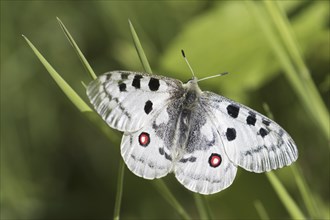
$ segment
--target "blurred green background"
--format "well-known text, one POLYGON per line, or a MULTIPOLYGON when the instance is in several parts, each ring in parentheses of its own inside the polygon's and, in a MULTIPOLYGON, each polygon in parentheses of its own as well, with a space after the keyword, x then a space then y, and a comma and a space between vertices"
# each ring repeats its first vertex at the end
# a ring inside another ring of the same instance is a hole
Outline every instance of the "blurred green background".
MULTIPOLYGON (((62 20, 97 74, 119 69, 137 71, 143 71, 133 43, 127 20, 132 21, 154 72, 186 81, 192 77, 179 51, 183 48, 198 78, 222 72, 231 72, 227 76, 199 83, 202 90, 209 90, 245 104, 265 114, 261 104, 267 102, 277 122, 291 134, 299 149, 297 165, 311 190, 311 195, 317 203, 321 218, 329 218, 329 134, 324 133, 312 112, 306 108, 290 83, 271 42, 266 36, 251 5, 240 1, 80 1, 1 1, 1 197, 1 219, 109 219, 113 217, 118 170, 120 141, 112 142, 78 111, 58 87, 20 35, 26 35, 69 84, 88 102, 82 82, 88 83, 90 79, 57 23, 56 15, 62 20)), ((279 1, 280 6, 288 17, 306 64, 325 105, 329 110, 329 64, 329 1, 279 1)), ((260 201, 272 219, 289 218, 289 214, 271 186, 265 174, 255 174, 239 169, 234 183, 226 190, 206 198, 215 219, 259 219, 254 203, 260 201)), ((151 181, 137 177, 126 169, 121 214, 122 219, 177 219, 181 216, 158 192, 151 181)), ((193 195, 175 180, 174 175, 170 174, 164 180, 175 196, 193 218, 199 218, 193 195)), ((308 215, 290 168, 274 171, 304 214, 308 215)), ((265 12, 261 1, 253 4, 265 12)))

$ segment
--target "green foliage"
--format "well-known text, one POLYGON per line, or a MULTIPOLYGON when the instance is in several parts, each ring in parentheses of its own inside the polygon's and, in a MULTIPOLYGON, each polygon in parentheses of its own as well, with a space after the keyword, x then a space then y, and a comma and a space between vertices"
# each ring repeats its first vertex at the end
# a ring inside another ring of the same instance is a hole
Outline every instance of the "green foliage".
POLYGON ((1 204, 1 219, 104 219, 113 216, 128 219, 200 218, 231 219, 256 218, 269 219, 305 217, 315 219, 329 219, 329 144, 328 115, 329 99, 329 1, 304 2, 300 1, 263 2, 208 2, 204 1, 186 2, 167 1, 159 2, 138 1, 108 2, 101 1, 91 2, 17 2, 1 1, 1 204), (262 111, 261 103, 268 102, 277 122, 289 132, 297 143, 300 154, 296 165, 266 175, 250 173, 240 170, 232 186, 224 191, 208 197, 196 195, 185 190, 171 175, 161 180, 149 181, 138 178, 129 172, 123 172, 119 149, 121 134, 109 128, 89 107, 81 81, 89 82, 90 78, 79 65, 79 59, 91 77, 96 78, 87 60, 93 65, 98 75, 110 70, 121 69, 151 72, 151 68, 158 73, 186 81, 191 75, 181 56, 180 49, 185 50, 198 78, 226 71, 233 73, 220 79, 201 82, 201 87, 222 94, 262 111), (52 82, 20 36, 23 32, 43 50, 42 54, 28 41, 29 45, 54 79, 57 85, 52 82), (74 50, 70 49, 60 29, 56 29, 56 15, 65 21, 71 33, 58 21, 74 50), (127 19, 131 20, 136 30, 127 24, 127 19), (56 65, 57 73, 47 60, 56 65), (72 103, 84 114, 78 114, 72 103), (59 92, 58 85, 69 99, 59 92), (143 50, 137 35, 143 44, 143 50))
POLYGON ((79 110, 79 111, 84 112, 92 111, 91 109, 80 97, 64 80, 39 52, 29 40, 23 35, 23 37, 41 62, 55 81, 60 88, 66 95, 70 100, 79 110))

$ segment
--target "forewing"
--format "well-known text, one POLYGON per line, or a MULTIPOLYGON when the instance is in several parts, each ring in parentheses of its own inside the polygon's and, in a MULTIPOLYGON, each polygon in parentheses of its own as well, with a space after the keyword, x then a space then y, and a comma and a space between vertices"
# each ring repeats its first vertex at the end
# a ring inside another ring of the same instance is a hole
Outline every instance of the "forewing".
POLYGON ((212 194, 220 191, 231 185, 236 175, 237 168, 229 159, 225 152, 224 147, 216 127, 212 121, 213 120, 200 106, 196 106, 189 116, 188 118, 190 122, 187 142, 182 145, 184 153, 179 160, 176 161, 174 168, 175 175, 178 181, 184 185, 187 188, 192 191, 203 194, 212 194))
POLYGON ((200 100, 201 104, 205 109, 206 112, 214 118, 226 153, 231 161, 235 164, 249 171, 258 172, 268 171, 289 165, 297 159, 298 153, 295 143, 286 131, 273 121, 259 113, 247 107, 225 98, 210 92, 204 92, 200 100))
POLYGON ((89 84, 87 88, 87 94, 96 111, 110 127, 114 128, 121 131, 133 132, 138 130, 143 127, 145 123, 149 121, 165 106, 166 106, 170 99, 182 92, 182 83, 177 80, 160 76, 142 73, 123 71, 113 71, 100 76, 89 84))

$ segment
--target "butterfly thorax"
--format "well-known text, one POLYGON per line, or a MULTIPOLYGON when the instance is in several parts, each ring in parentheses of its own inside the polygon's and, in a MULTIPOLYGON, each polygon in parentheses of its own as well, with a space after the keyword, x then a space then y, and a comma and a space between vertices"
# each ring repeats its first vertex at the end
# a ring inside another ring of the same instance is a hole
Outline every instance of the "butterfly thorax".
POLYGON ((189 107, 194 105, 198 99, 202 92, 197 83, 197 79, 195 76, 194 78, 190 80, 182 86, 185 90, 185 94, 184 92, 185 99, 183 105, 185 107, 189 107))

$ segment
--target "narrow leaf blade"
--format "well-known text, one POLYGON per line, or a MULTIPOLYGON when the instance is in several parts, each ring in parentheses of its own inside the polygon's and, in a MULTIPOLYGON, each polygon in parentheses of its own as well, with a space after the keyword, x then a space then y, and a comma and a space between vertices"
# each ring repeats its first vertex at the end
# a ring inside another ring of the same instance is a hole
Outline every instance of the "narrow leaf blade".
POLYGON ((86 58, 85 58, 83 54, 76 43, 71 35, 61 20, 57 17, 57 19, 62 30, 72 46, 74 50, 78 56, 81 62, 86 70, 92 78, 92 79, 96 79, 97 77, 90 65, 86 58))
POLYGON ((180 215, 183 219, 188 220, 192 218, 189 215, 177 200, 175 197, 168 188, 163 180, 159 179, 153 181, 154 185, 159 192, 170 205, 177 210, 180 215))
POLYGON ((123 160, 120 160, 119 164, 119 168, 117 184, 117 188, 115 204, 114 213, 114 220, 119 220, 120 218, 120 211, 122 196, 123 190, 123 186, 124 176, 125 166, 123 160))
POLYGON ((213 219, 212 216, 211 211, 209 207, 206 199, 205 196, 197 193, 194 193, 194 197, 195 201, 199 214, 200 218, 203 219, 209 219, 209 220, 213 219))
POLYGON ((69 85, 56 71, 41 54, 31 42, 23 35, 22 35, 37 57, 41 62, 55 81, 57 84, 65 94, 78 109, 82 112, 88 112, 92 111, 91 109, 83 100, 69 85))
POLYGON ((295 202, 286 190, 282 183, 280 181, 273 172, 267 172, 266 175, 272 186, 287 210, 292 218, 295 219, 306 219, 306 218, 295 202))
POLYGON ((141 44, 139 39, 133 26, 130 20, 129 19, 129 24, 133 40, 134 44, 141 62, 142 65, 144 69, 147 73, 152 73, 152 71, 148 61, 141 44))

